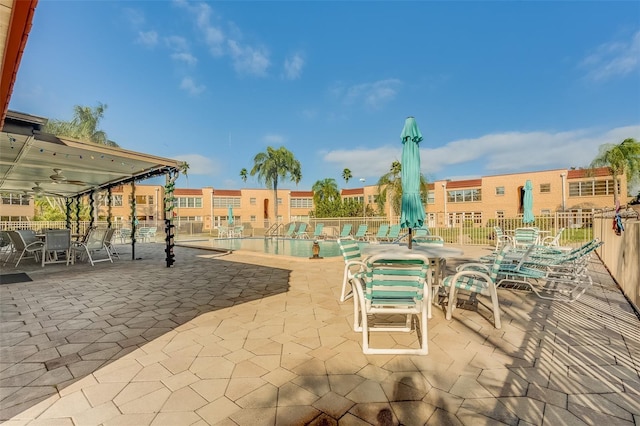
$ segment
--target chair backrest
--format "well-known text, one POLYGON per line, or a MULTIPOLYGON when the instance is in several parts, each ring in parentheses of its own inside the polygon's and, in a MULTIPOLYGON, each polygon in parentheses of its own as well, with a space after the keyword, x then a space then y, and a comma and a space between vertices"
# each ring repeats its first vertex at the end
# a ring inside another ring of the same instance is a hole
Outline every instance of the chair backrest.
POLYGON ((36 237, 36 235, 35 231, 31 230, 17 230, 14 232, 17 232, 21 237, 26 245, 37 241, 41 241, 36 237))
POLYGON ((314 233, 314 237, 322 236, 324 224, 322 223, 317 223, 315 226, 314 233))
POLYGON ((92 250, 98 250, 104 248, 104 244, 107 234, 108 228, 93 228, 89 233, 85 242, 87 249, 92 250))
POLYGON ((21 234, 18 232, 14 230, 15 231, 7 231, 7 233, 13 244, 15 250, 18 251, 23 251, 27 245, 24 240, 21 234))
POLYGON ((490 269, 489 277, 490 277, 493 283, 497 283, 496 282, 501 265, 507 253, 512 250, 511 246, 509 244, 505 244, 502 248, 496 255, 493 263, 490 269))
POLYGON ((131 234, 131 229, 125 228, 121 228, 119 231, 119 236, 122 237, 129 237, 131 234))
POLYGON ((44 250, 49 251, 57 251, 68 250, 71 245, 71 233, 70 229, 59 229, 57 230, 49 230, 45 231, 45 243, 44 250))
POLYGON ((11 244, 12 244, 12 242, 9 235, 7 231, 0 231, 0 247, 5 247, 11 244))
POLYGON ((353 260, 360 260, 361 256, 360 248, 356 240, 349 238, 344 239, 338 239, 337 242, 339 246, 342 255, 345 262, 346 263, 353 260))
POLYGON ((368 226, 365 224, 361 224, 358 228, 355 235, 356 238, 363 237, 365 236, 368 229, 368 226))
POLYGON ((416 238, 425 237, 430 235, 429 230, 424 228, 417 228, 413 230, 412 229, 413 235, 413 237, 416 238))
POLYGON ((412 299, 418 301, 423 299, 429 271, 429 259, 419 255, 403 255, 397 256, 385 254, 370 257, 367 262, 368 266, 365 276, 365 296, 367 304, 376 303, 391 305, 400 300, 412 299))
POLYGON ((104 238, 105 243, 111 243, 115 234, 115 229, 113 228, 108 228, 106 233, 105 240, 104 238))
POLYGON ((342 238, 349 236, 351 233, 352 228, 352 224, 345 224, 342 229, 340 236, 342 238))
POLYGON ((285 236, 289 236, 293 235, 293 234, 296 229, 297 224, 294 222, 292 222, 289 227, 285 234, 285 236))
POLYGON ((381 224, 376 235, 377 238, 383 238, 387 236, 389 229, 389 225, 387 224, 381 224))
POLYGON ((505 234, 500 226, 494 226, 494 231, 496 235, 496 239, 499 240, 505 234))
POLYGON ((297 234, 301 234, 306 232, 307 224, 305 223, 301 223, 298 229, 297 234))
POLYGON ((514 232, 514 243, 517 245, 530 245, 536 243, 538 239, 538 233, 539 233, 537 228, 517 228, 514 232))

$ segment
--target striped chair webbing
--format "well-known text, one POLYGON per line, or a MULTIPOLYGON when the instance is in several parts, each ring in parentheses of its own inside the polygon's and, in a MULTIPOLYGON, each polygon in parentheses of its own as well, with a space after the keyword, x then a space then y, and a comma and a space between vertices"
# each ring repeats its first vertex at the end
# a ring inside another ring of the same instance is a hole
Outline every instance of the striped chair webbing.
POLYGON ((352 260, 359 260, 361 257, 360 247, 356 241, 352 239, 338 239, 338 244, 343 257, 346 263, 352 260))
MULTIPOLYGON (((488 287, 490 284, 483 280, 475 278, 472 276, 461 276, 454 282, 452 282, 455 275, 447 276, 443 281, 443 286, 448 287, 452 285, 456 285, 456 288, 482 294, 487 294, 488 287)), ((507 253, 512 248, 508 245, 505 245, 497 254, 490 269, 489 278, 495 283, 501 268, 501 265, 507 253)))
POLYGON ((537 241, 538 237, 538 230, 534 228, 517 228, 514 232, 514 241, 518 244, 533 244, 537 241))
POLYGON ((381 263, 373 263, 367 271, 365 275, 366 291, 365 297, 370 302, 376 304, 406 304, 412 301, 420 301, 425 297, 423 293, 429 267, 425 262, 416 260, 397 260, 381 263))

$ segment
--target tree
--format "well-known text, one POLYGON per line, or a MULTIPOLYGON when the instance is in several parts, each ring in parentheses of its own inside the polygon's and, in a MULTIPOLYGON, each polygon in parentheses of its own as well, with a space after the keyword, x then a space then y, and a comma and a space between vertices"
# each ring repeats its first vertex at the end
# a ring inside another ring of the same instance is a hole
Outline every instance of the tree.
POLYGON ((313 197, 315 206, 319 205, 324 202, 331 202, 335 200, 340 198, 339 191, 335 179, 329 178, 324 178, 326 179, 316 181, 312 187, 314 193, 313 197))
POLYGON ((351 170, 347 168, 345 168, 342 173, 342 177, 345 181, 345 184, 348 185, 348 181, 353 178, 351 170))
POLYGON ((248 172, 246 168, 242 168, 240 172, 240 176, 244 183, 246 183, 248 176, 248 172))
POLYGON ((627 138, 619 144, 602 144, 599 149, 599 154, 591 163, 591 168, 598 167, 608 166, 614 181, 614 203, 618 203, 619 176, 625 173, 629 183, 637 180, 640 173, 640 143, 632 138, 627 138))
POLYGON ((289 176, 292 182, 299 183, 302 177, 300 163, 291 152, 283 146, 277 149, 268 146, 266 152, 258 153, 254 158, 254 165, 250 173, 251 177, 257 175, 259 181, 264 182, 266 186, 274 191, 274 214, 276 222, 278 218, 278 201, 277 192, 279 181, 289 176))
MULTIPOLYGON (((401 213, 402 193, 402 188, 401 171, 402 167, 400 162, 396 160, 392 162, 389 172, 382 176, 378 181, 378 204, 380 212, 384 212, 384 207, 389 197, 394 214, 398 215, 401 213)), ((428 195, 428 184, 426 179, 421 173, 420 178, 420 191, 422 200, 426 200, 428 195)))
POLYGON ((72 121, 54 120, 49 120, 44 127, 44 131, 58 136, 69 137, 83 141, 89 141, 98 144, 116 147, 120 146, 117 143, 108 139, 106 132, 99 129, 99 124, 104 115, 107 105, 100 103, 94 108, 77 105, 74 108, 74 115, 72 121))

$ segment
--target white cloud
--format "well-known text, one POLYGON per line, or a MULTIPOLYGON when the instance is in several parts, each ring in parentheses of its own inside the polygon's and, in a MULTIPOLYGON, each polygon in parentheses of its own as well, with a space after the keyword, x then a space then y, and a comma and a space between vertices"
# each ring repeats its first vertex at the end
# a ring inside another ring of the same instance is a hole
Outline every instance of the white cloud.
POLYGON ((150 47, 157 45, 158 41, 158 33, 155 31, 139 31, 137 36, 136 42, 145 46, 150 47))
POLYGON ((203 92, 206 88, 204 85, 197 85, 195 81, 191 78, 190 77, 186 77, 181 81, 180 88, 186 91, 191 95, 198 95, 203 92))
POLYGON ((392 78, 368 83, 364 83, 346 87, 339 85, 335 87, 331 90, 334 95, 342 99, 345 104, 349 104, 363 103, 367 108, 379 109, 386 103, 392 100, 398 92, 402 84, 401 80, 392 78))
POLYGON ((139 10, 130 8, 124 8, 123 10, 125 18, 130 24, 134 28, 140 28, 145 22, 145 17, 143 13, 139 10))
POLYGON ((268 51, 264 48, 254 48, 250 46, 244 46, 234 40, 228 40, 227 43, 233 62, 235 70, 240 73, 261 76, 266 75, 266 70, 270 64, 268 51))
POLYGON ((171 55, 171 58, 177 61, 186 63, 187 65, 191 66, 195 66, 197 63, 197 58, 195 58, 192 54, 185 52, 181 52, 183 53, 175 53, 171 55))
MULTIPOLYGON (((598 129, 579 129, 561 132, 510 132, 490 134, 471 139, 463 139, 450 142, 441 147, 431 148, 427 138, 420 145, 422 172, 430 175, 436 173, 445 174, 454 167, 468 165, 470 170, 477 170, 477 176, 548 169, 588 166, 598 153, 599 146, 605 143, 618 143, 629 137, 640 138, 640 124, 606 130, 598 129)), ((401 147, 399 142, 398 146, 390 145, 370 149, 366 148, 344 149, 331 151, 323 155, 323 161, 337 165, 339 169, 349 167, 354 175, 379 177, 388 171, 393 160, 401 160, 401 147)))
POLYGON ((286 79, 290 80, 294 80, 300 78, 303 68, 305 64, 305 60, 300 53, 297 53, 285 59, 284 66, 284 75, 286 79))
POLYGON ((637 31, 629 40, 606 43, 597 46, 595 50, 581 62, 581 66, 587 69, 587 78, 596 81, 601 81, 618 76, 624 76, 640 68, 640 31, 637 31))
POLYGON ((188 42, 185 37, 177 36, 169 36, 164 39, 166 46, 171 50, 176 52, 180 52, 189 51, 189 47, 188 42))
POLYGON ((218 174, 220 167, 215 160, 198 154, 182 154, 180 155, 175 155, 171 157, 179 161, 184 161, 188 163, 189 167, 186 175, 213 175, 218 174))

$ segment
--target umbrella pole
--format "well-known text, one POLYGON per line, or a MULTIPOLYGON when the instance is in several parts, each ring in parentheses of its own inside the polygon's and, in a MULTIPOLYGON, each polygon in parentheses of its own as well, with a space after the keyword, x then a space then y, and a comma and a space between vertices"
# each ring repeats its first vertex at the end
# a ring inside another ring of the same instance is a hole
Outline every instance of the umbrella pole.
POLYGON ((408 246, 409 249, 412 249, 412 228, 408 228, 409 230, 409 234, 408 232, 409 237, 408 246))

